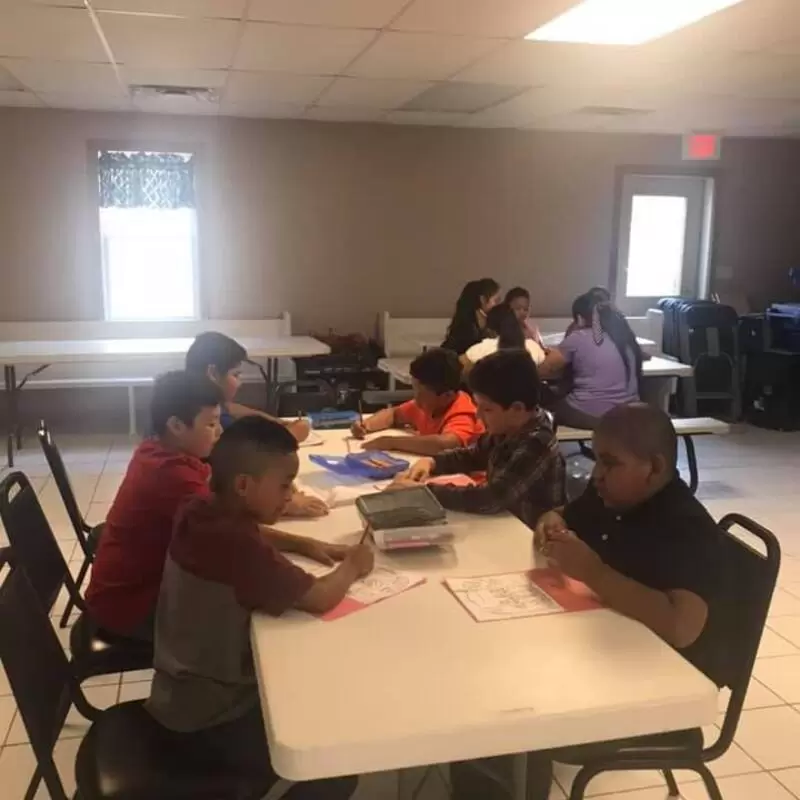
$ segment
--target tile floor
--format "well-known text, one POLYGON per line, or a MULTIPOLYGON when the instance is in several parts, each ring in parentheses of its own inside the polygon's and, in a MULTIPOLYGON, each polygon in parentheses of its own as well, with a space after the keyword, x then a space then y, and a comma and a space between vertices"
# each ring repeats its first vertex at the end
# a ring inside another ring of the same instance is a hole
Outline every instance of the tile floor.
MULTIPOLYGON (((796 509, 800 470, 800 434, 784 434, 742 427, 727 437, 711 437, 697 440, 701 479, 698 495, 717 518, 728 511, 737 511, 753 517, 779 535, 784 553, 781 574, 734 747, 712 769, 718 777, 725 800, 789 800, 800 797, 800 512, 796 509)), ((91 523, 103 520, 134 445, 125 437, 82 436, 58 438, 79 502, 91 523)), ((0 793, 5 800, 21 800, 35 765, 33 756, 4 673, 0 671, 0 793)), ((27 448, 19 455, 18 468, 26 472, 34 483, 66 557, 78 568, 80 558, 57 489, 31 436, 27 448)), ((589 785, 588 795, 606 800, 663 800, 667 793, 658 772, 601 775, 589 785)), ((87 682, 84 689, 92 702, 102 706, 147 695, 150 686, 147 672, 108 676, 87 682)), ((87 724, 76 712, 70 716, 55 752, 56 762, 68 793, 74 790, 73 765, 79 742, 87 724)), ((394 797, 394 776, 378 775, 362 779, 357 800, 388 800, 394 797)), ((703 786, 691 775, 678 776, 684 800, 706 800, 703 786)), ((432 773, 419 797, 423 800, 443 800, 447 795, 437 774, 432 773)), ((558 769, 551 800, 564 800, 573 772, 564 766, 558 769)), ((47 791, 40 787, 36 800, 47 799, 47 791)), ((61 600, 53 614, 60 613, 61 600)))

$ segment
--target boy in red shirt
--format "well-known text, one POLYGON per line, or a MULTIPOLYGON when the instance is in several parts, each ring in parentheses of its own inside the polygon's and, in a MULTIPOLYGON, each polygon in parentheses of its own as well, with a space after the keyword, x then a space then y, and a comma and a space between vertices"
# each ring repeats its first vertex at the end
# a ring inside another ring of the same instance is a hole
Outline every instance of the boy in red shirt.
POLYGON ((208 377, 184 372, 170 372, 156 380, 151 406, 153 437, 143 441, 136 450, 108 515, 93 563, 86 601, 93 618, 110 633, 148 640, 152 638, 153 616, 161 582, 164 562, 177 510, 189 497, 208 494, 209 467, 205 462, 220 434, 220 406, 223 392, 208 377))
POLYGON ((363 448, 369 450, 390 450, 422 455, 436 455, 444 451, 467 446, 485 430, 478 418, 476 408, 469 394, 461 390, 461 368, 457 356, 449 350, 434 348, 423 353, 410 364, 414 399, 396 407, 382 410, 353 426, 352 434, 360 440, 368 434, 392 428, 411 428, 417 435, 383 435, 363 444, 363 448))

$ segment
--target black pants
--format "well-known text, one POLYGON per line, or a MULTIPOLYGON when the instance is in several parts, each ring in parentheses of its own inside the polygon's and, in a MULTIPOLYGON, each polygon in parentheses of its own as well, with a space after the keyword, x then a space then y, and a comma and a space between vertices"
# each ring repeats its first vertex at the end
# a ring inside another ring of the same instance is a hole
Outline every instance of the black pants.
MULTIPOLYGON (((191 750, 193 758, 220 765, 221 770, 241 773, 248 786, 253 786, 252 799, 259 800, 279 780, 270 763, 269 753, 260 706, 256 705, 252 711, 237 720, 190 734, 183 734, 183 746, 191 750)), ((347 800, 356 791, 357 777, 349 776, 340 778, 302 782, 292 787, 284 797, 291 800, 347 800)))
POLYGON ((581 429, 595 430, 601 418, 586 413, 575 408, 568 402, 566 398, 559 398, 550 408, 554 416, 556 424, 569 427, 581 429))
MULTIPOLYGON (((548 800, 553 777, 553 761, 570 764, 584 764, 590 761, 611 756, 626 747, 691 746, 701 749, 703 740, 700 728, 686 731, 670 732, 648 736, 594 743, 556 750, 527 753, 527 800, 548 800)), ((472 762, 462 762, 451 765, 452 800, 508 800, 513 770, 511 756, 503 756, 472 762), (499 778, 501 783, 487 775, 485 771, 490 771, 499 778)))

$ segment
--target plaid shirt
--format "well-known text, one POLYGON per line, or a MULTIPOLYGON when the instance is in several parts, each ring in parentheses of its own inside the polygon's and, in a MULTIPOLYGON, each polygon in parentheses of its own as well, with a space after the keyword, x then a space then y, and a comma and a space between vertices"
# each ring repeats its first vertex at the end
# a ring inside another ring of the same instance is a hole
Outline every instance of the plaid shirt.
POLYGON ((541 514, 564 503, 564 463, 549 417, 541 410, 527 425, 512 435, 500 436, 483 435, 471 446, 445 452, 435 457, 434 475, 486 472, 487 480, 485 485, 474 487, 463 487, 431 485, 431 489, 444 507, 451 510, 481 514, 491 514, 510 511, 532 529, 541 514))

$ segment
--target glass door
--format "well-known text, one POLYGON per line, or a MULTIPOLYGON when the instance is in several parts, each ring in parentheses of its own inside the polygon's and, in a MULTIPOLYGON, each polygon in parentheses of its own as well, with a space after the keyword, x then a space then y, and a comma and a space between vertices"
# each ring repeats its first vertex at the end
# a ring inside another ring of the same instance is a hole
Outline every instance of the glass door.
POLYGON ((622 186, 615 294, 616 303, 627 315, 642 314, 660 298, 669 296, 706 297, 708 293, 708 251, 713 180, 703 177, 626 175, 622 186))

